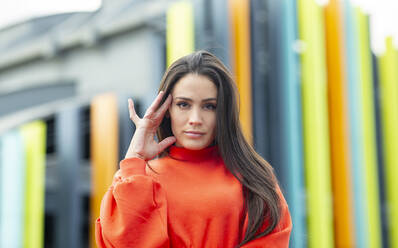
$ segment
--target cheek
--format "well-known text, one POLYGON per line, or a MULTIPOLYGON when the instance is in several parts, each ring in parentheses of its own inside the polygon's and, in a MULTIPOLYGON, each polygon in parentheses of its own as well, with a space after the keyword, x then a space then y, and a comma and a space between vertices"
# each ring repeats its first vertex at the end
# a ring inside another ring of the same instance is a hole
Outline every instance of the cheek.
POLYGON ((207 116, 208 123, 207 124, 210 129, 213 129, 213 133, 215 132, 216 128, 216 113, 212 112, 214 113, 210 113, 209 116, 207 116))
POLYGON ((170 108, 169 110, 170 116, 171 125, 172 129, 173 132, 177 132, 182 126, 183 122, 184 122, 182 113, 178 113, 180 112, 174 108, 170 108))

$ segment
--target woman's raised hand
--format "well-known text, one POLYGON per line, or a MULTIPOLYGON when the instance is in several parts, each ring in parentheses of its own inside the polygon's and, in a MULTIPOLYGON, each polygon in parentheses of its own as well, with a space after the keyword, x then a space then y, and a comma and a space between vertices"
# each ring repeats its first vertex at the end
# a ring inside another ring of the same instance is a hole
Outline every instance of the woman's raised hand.
POLYGON ((128 101, 130 119, 135 123, 136 129, 127 152, 125 158, 136 157, 146 160, 150 160, 160 153, 165 149, 176 141, 176 138, 173 136, 168 137, 158 143, 155 141, 155 136, 157 129, 161 123, 165 114, 171 103, 172 99, 171 95, 169 95, 163 104, 159 107, 158 107, 163 97, 164 93, 165 92, 161 91, 151 105, 147 110, 143 118, 139 118, 135 111, 133 102, 130 98, 128 101))

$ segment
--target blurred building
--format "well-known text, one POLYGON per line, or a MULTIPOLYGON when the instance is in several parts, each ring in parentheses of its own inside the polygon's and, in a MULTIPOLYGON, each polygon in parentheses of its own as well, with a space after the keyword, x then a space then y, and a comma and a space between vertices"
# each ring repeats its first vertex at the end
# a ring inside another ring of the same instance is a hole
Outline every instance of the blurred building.
MULTIPOLYGON (((90 102, 93 97, 102 93, 110 92, 123 97, 123 102, 118 103, 127 110, 127 97, 133 97, 137 103, 145 104, 153 99, 165 66, 165 15, 168 1, 156 1, 106 0, 98 11, 90 12, 66 13, 36 18, 4 28, 0 33, 0 133, 32 120, 43 119, 46 123, 45 218, 45 247, 87 247, 89 242, 89 227, 90 219, 89 212, 91 184, 90 137, 90 102), (56 113, 69 104, 73 106, 81 106, 79 113, 79 131, 81 139, 79 160, 71 161, 65 167, 60 154, 60 142, 68 142, 68 140, 55 140, 73 135, 73 130, 64 130, 65 136, 56 130, 58 126, 56 113), (77 208, 69 208, 72 202, 77 203, 77 208), (72 173, 64 178, 65 169, 72 173), (71 181, 71 174, 79 177, 71 181), (78 169, 73 172, 68 169, 78 169), (70 186, 75 183, 75 188, 70 186)), ((127 143, 130 137, 122 137, 127 143)), ((126 127, 131 133, 132 125, 126 127)))
POLYGON ((167 1, 120 1, 104 1, 102 8, 95 12, 69 13, 42 17, 34 19, 8 27, 0 31, 0 116, 40 104, 69 97, 88 98, 102 92, 112 91, 126 93, 134 97, 145 95, 154 95, 153 89, 157 87, 162 73, 165 67, 164 49, 165 43, 165 12, 167 5, 167 1))

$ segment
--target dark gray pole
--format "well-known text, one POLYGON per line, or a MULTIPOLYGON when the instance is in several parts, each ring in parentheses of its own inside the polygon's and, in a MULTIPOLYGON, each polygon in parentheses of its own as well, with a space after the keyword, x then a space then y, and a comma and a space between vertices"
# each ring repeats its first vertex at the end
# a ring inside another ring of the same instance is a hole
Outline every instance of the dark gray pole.
POLYGON ((82 196, 79 190, 79 167, 81 163, 81 155, 82 145, 81 130, 80 126, 81 122, 81 112, 79 107, 69 107, 56 114, 55 121, 56 143, 56 153, 58 157, 57 170, 57 176, 58 180, 56 194, 55 212, 56 220, 56 247, 61 248, 68 248, 72 247, 77 248, 81 247, 81 243, 82 201, 82 196))

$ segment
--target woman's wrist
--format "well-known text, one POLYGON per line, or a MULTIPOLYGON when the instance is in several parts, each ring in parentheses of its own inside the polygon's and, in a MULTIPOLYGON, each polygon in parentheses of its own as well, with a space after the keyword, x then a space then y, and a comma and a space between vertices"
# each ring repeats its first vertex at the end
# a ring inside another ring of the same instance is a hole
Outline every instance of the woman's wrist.
POLYGON ((127 153, 125 157, 125 159, 132 158, 138 158, 146 161, 146 158, 137 153, 127 153))

